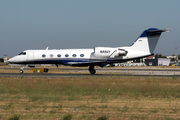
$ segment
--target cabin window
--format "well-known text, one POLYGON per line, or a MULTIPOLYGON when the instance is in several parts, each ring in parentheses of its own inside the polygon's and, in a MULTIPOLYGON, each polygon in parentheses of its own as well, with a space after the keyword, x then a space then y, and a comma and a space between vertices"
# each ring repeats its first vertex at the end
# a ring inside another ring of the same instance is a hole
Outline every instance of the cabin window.
POLYGON ((54 55, 52 54, 48 55, 52 58, 54 55))
POLYGON ((61 57, 60 53, 59 55, 58 53, 57 57, 61 57))
POLYGON ((80 54, 80 57, 84 57, 84 54, 80 54))
POLYGON ((75 57, 78 55, 74 54, 71 56, 75 57))
POLYGON ((69 57, 68 53, 67 55, 66 53, 65 57, 69 57))
POLYGON ((44 54, 41 56, 44 58, 47 56, 44 54))

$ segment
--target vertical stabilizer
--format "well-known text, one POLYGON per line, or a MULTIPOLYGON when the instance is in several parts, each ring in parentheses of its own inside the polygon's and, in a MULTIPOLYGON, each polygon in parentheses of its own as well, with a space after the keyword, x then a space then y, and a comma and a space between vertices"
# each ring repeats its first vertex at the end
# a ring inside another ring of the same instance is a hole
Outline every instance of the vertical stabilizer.
POLYGON ((144 31, 139 37, 133 44, 131 47, 133 50, 148 52, 153 53, 158 41, 161 34, 163 32, 169 31, 171 29, 166 29, 160 30, 155 28, 151 28, 149 29, 144 31))

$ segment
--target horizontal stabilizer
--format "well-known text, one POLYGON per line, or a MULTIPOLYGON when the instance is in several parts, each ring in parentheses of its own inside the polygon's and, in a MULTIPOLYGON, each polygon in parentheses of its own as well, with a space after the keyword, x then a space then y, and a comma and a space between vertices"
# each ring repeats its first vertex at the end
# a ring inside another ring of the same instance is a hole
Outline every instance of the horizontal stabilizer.
POLYGON ((162 30, 154 28, 150 28, 150 29, 144 31, 140 36, 141 37, 149 37, 156 36, 160 36, 162 32, 166 32, 171 30, 169 29, 162 29, 162 30))
POLYGON ((156 30, 152 30, 147 32, 168 32, 172 29, 167 28, 169 29, 156 30))

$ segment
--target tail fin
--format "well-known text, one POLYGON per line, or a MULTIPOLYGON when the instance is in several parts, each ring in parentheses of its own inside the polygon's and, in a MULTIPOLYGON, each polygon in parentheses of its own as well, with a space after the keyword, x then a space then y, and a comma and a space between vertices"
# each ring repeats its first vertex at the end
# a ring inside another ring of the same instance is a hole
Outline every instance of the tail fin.
POLYGON ((131 47, 131 48, 135 50, 148 52, 153 53, 157 43, 162 32, 165 32, 170 30, 171 29, 166 29, 160 30, 155 28, 151 28, 149 29, 144 31, 140 36, 133 44, 131 47))

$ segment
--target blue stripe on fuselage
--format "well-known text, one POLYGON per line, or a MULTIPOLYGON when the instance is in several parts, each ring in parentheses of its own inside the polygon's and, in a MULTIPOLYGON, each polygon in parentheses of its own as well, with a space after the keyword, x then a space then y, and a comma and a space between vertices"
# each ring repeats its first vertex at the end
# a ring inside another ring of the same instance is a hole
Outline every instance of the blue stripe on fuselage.
POLYGON ((17 62, 11 63, 14 64, 65 64, 74 63, 72 62, 77 63, 82 63, 85 62, 83 63, 91 62, 95 62, 93 61, 100 62, 105 61, 102 59, 78 59, 70 58, 68 59, 41 59, 33 60, 17 62))

